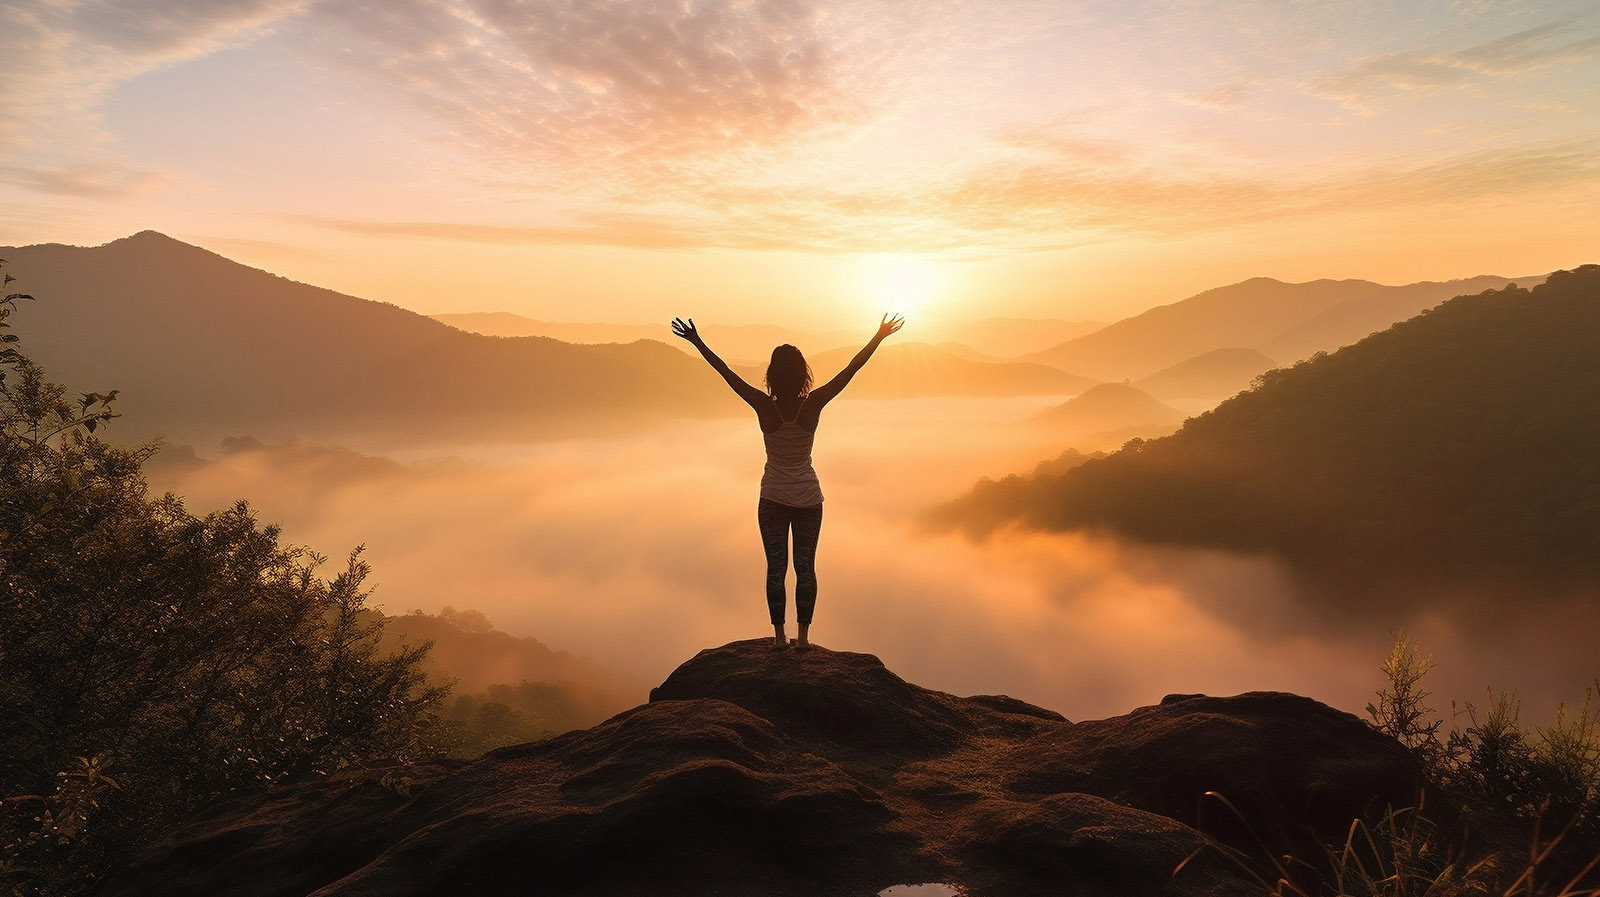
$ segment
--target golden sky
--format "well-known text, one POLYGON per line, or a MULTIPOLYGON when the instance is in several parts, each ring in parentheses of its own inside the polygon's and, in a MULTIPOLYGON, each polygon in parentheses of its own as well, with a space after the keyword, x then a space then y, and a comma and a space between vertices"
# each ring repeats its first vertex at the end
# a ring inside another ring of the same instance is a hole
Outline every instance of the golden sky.
POLYGON ((1109 320, 1247 276, 1364 278, 1393 283, 1484 274, 1523 275, 1600 260, 1600 3, 1434 0, 1397 2, 968 2, 348 0, 9 0, 0 5, 0 243, 102 243, 149 227, 293 278, 427 312, 505 310, 548 320, 642 322, 692 314, 707 322, 870 327, 883 309, 947 318, 1001 315, 1109 320))

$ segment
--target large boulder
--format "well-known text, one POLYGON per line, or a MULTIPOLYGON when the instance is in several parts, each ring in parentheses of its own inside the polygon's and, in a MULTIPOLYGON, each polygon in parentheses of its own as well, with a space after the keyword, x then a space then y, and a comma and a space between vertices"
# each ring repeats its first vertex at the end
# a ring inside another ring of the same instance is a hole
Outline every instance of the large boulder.
POLYGON ((1233 895, 1257 888, 1234 860, 1267 845, 1302 848, 1338 840, 1354 816, 1411 798, 1418 772, 1408 752, 1348 715, 1292 694, 1174 698, 1114 719, 1073 723, 1052 712, 1003 696, 956 697, 906 683, 869 654, 776 648, 763 639, 702 651, 651 693, 651 701, 591 729, 490 753, 471 763, 369 773, 304 784, 218 806, 134 857, 108 881, 104 893, 262 897, 477 894, 870 896, 893 884, 945 880, 993 897, 1058 893, 1233 895), (1197 815, 1208 791, 1224 795, 1241 816, 1197 815))

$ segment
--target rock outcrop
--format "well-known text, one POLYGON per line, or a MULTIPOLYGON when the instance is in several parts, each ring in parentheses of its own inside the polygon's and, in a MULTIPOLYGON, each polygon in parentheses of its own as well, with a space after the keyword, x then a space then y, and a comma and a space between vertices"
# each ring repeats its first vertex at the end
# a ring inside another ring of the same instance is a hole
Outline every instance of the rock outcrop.
POLYGON ((1352 818, 1414 802, 1419 773, 1409 752, 1351 716, 1294 694, 1252 693, 1230 698, 1175 696, 1118 718, 1073 723, 1050 711, 1002 696, 955 697, 906 683, 868 654, 774 648, 763 639, 706 650, 679 668, 641 705, 588 730, 489 753, 476 761, 364 774, 290 787, 253 801, 219 805, 135 858, 107 882, 107 895, 484 895, 532 893, 590 895, 872 895, 894 883, 953 882, 977 897, 1054 894, 1248 894, 1260 890, 1241 868, 1269 850, 1317 859, 1324 844, 1341 842, 1352 818))

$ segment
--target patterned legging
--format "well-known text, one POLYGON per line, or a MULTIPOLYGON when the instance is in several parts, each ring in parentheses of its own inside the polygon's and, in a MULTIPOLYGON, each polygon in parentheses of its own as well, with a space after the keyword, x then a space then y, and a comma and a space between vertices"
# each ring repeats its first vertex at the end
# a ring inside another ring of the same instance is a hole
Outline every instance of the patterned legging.
POLYGON ((811 624, 817 593, 815 559, 822 518, 822 506, 796 507, 763 498, 758 503, 758 523, 767 561, 766 593, 772 624, 785 623, 789 530, 793 528, 794 564, 796 575, 795 601, 797 622, 811 624))

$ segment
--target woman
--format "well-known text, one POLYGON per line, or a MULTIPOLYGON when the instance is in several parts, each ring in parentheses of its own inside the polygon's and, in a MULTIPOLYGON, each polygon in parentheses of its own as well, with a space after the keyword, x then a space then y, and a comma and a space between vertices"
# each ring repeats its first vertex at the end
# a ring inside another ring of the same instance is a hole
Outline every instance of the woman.
POLYGON ((673 319, 673 334, 692 343, 735 392, 755 410, 766 446, 767 460, 761 482, 758 523, 767 559, 766 593, 777 647, 786 646, 785 620, 789 533, 793 532, 796 585, 797 648, 807 648, 817 591, 814 563, 821 523, 823 498, 811 458, 814 435, 823 407, 841 392, 884 339, 902 328, 904 318, 884 316, 875 335, 836 376, 820 387, 811 390, 812 374, 803 355, 792 344, 775 347, 766 374, 766 392, 754 388, 728 367, 701 339, 692 320, 673 319))

